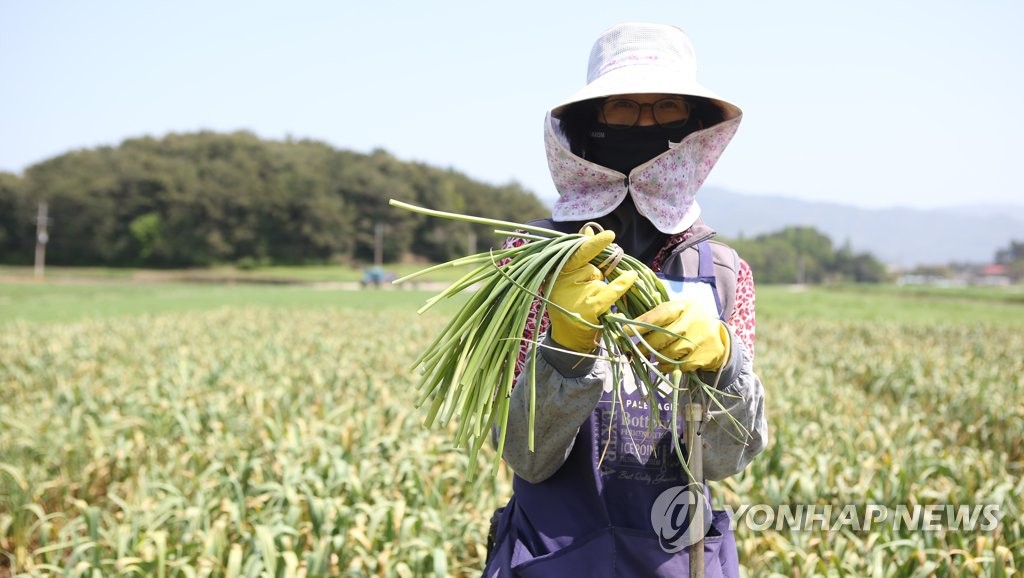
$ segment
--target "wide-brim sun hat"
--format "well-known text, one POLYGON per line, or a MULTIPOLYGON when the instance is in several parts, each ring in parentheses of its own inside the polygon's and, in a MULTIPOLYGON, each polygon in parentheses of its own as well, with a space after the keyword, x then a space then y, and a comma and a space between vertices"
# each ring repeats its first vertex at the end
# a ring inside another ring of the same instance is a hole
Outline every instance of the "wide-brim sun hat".
POLYGON ((557 117, 571 104, 620 94, 643 93, 675 94, 705 98, 715 101, 722 109, 726 120, 740 116, 742 112, 738 106, 724 99, 697 81, 697 66, 694 48, 683 30, 672 25, 641 23, 621 23, 605 30, 595 42, 589 58, 587 84, 580 90, 551 109, 551 115, 557 117))

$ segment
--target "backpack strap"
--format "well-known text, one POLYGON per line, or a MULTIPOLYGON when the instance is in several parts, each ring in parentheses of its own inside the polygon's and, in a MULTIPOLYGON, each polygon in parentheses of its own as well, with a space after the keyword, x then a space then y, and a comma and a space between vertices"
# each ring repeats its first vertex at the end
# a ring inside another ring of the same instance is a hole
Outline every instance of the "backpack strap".
MULTIPOLYGON (((735 306, 737 281, 739 269, 739 257, 735 250, 726 244, 716 240, 709 240, 716 282, 716 287, 722 309, 722 318, 727 320, 731 316, 735 306)), ((670 260, 677 260, 682 266, 681 274, 685 276, 695 276, 701 274, 700 253, 696 245, 691 245, 672 255, 666 261, 666 266, 670 260)))

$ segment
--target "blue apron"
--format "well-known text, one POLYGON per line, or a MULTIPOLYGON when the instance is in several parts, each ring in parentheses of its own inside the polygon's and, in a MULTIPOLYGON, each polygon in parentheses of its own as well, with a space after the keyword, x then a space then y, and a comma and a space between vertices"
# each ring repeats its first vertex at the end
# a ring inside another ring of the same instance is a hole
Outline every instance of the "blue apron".
MULTIPOLYGON (((672 447, 672 427, 655 426, 653 437, 648 431, 649 409, 630 375, 620 387, 622 400, 614 400, 609 386, 591 415, 582 423, 567 461, 552 477, 535 485, 515 476, 513 482, 514 493, 499 520, 494 548, 483 576, 564 577, 686 577, 689 570, 689 547, 676 551, 667 550, 653 525, 652 512, 656 500, 666 491, 686 485, 687 479, 672 447)), ((723 511, 715 511, 704 539, 705 577, 739 578, 737 550, 728 515, 723 511)), ((671 295, 683 295, 701 301, 721 317, 722 309, 717 292, 711 248, 706 240, 697 244, 700 259, 697 277, 661 278, 671 295)), ((659 408, 662 423, 670 425, 671 414, 667 397, 659 408)), ((680 416, 677 432, 686 431, 680 416)))

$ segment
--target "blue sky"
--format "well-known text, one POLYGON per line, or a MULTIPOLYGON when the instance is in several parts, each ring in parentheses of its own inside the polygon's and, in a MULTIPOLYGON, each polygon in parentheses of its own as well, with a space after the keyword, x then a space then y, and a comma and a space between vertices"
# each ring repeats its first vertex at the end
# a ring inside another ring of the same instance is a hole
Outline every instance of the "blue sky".
POLYGON ((1017 167, 1022 150, 1024 87, 1024 3, 1012 1, 721 1, 515 2, 279 1, 56 1, 0 0, 0 170, 19 172, 34 163, 76 148, 119 144, 124 138, 201 130, 249 130, 265 138, 313 138, 351 151, 384 148, 398 157, 453 168, 492 184, 515 180, 545 199, 553 196, 543 152, 542 123, 545 110, 584 85, 589 48, 602 29, 621 21, 667 22, 684 27, 697 49, 700 81, 745 110, 743 126, 706 183, 750 194, 776 194, 870 207, 943 207, 964 203, 1024 203, 1024 181, 1017 167))

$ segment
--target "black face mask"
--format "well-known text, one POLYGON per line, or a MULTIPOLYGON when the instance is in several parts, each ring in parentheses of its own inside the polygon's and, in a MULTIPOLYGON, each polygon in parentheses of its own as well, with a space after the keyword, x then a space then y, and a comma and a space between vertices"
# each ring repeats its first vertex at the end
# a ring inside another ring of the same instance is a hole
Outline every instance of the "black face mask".
POLYGON ((587 136, 586 145, 586 159, 590 161, 627 175, 636 167, 667 151, 669 141, 680 142, 684 136, 690 132, 685 128, 667 128, 656 125, 650 126, 636 126, 628 128, 613 128, 597 123, 587 136))
MULTIPOLYGON (((597 123, 587 136, 585 152, 587 160, 628 175, 634 168, 669 150, 669 141, 675 143, 680 142, 698 127, 667 128, 659 126, 636 126, 624 129, 613 128, 597 123)), ((649 264, 670 236, 657 230, 649 220, 638 213, 632 198, 628 193, 621 203, 610 213, 594 220, 605 228, 615 231, 617 243, 629 254, 649 264)), ((583 226, 581 222, 571 224, 574 231, 583 226)))

